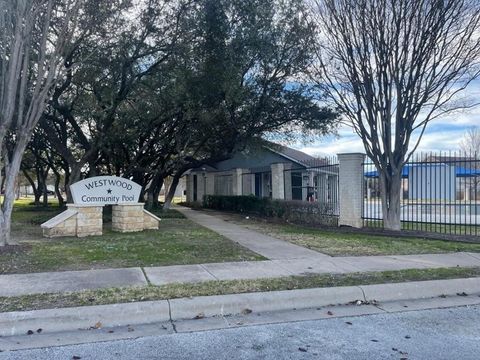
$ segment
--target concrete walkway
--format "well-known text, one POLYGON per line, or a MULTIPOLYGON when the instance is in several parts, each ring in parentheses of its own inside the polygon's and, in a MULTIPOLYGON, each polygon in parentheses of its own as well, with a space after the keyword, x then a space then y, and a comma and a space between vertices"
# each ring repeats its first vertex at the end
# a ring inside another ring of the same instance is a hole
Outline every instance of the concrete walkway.
POLYGON ((192 283, 219 280, 236 280, 270 278, 297 275, 334 273, 339 274, 345 273, 450 267, 480 267, 480 254, 463 252, 458 253, 384 256, 332 257, 235 225, 205 213, 184 208, 176 208, 193 221, 218 233, 270 259, 265 261, 233 262, 155 267, 73 271, 46 273, 0 275, 0 297, 18 296, 32 294, 75 291, 113 287, 121 287, 144 286, 150 283, 154 285, 163 285, 175 283, 192 283))
POLYGON ((330 258, 330 256, 293 244, 271 237, 232 223, 223 220, 219 218, 205 213, 201 211, 196 211, 189 208, 176 206, 174 209, 180 212, 189 219, 198 224, 220 234, 225 237, 271 260, 292 259, 315 258, 330 258))

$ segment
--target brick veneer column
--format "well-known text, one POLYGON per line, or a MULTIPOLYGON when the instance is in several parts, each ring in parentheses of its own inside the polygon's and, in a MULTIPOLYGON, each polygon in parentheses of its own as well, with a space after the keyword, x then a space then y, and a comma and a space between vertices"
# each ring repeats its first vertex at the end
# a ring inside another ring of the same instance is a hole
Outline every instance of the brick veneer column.
MULTIPOLYGON (((102 235, 102 229, 103 221, 102 217, 103 213, 103 206, 82 205, 76 204, 67 204, 68 209, 75 210, 77 211, 76 218, 76 236, 80 237, 96 235, 102 235)), ((74 226, 72 221, 68 226, 74 226)))
POLYGON ((244 170, 241 168, 235 168, 232 172, 232 194, 238 196, 244 195, 243 194, 243 176, 244 170))
POLYGON ((144 203, 132 203, 130 204, 120 204, 112 206, 112 230, 120 232, 131 232, 142 231, 144 228, 144 203))
POLYGON ((340 207, 339 226, 343 225, 361 228, 363 224, 362 220, 363 198, 363 186, 364 178, 362 165, 365 158, 365 154, 359 153, 348 153, 346 154, 338 154, 339 164, 339 197, 340 207))
POLYGON ((272 184, 272 198, 275 199, 285 199, 285 193, 284 170, 284 164, 282 163, 274 163, 276 164, 271 164, 272 184))

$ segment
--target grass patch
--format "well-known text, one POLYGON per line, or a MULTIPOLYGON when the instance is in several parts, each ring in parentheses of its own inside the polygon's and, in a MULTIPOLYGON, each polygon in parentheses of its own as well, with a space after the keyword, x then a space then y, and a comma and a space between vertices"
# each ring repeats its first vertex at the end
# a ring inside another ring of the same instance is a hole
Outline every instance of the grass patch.
MULTIPOLYGON (((401 221, 401 229, 411 231, 419 231, 431 233, 447 234, 456 235, 468 235, 475 236, 480 234, 480 226, 475 225, 453 224, 442 224, 421 222, 409 221, 401 221)), ((364 220, 364 226, 368 228, 379 229, 383 228, 383 220, 364 220)), ((466 220, 470 217, 467 215, 465 219, 466 220)))
POLYGON ((367 234, 363 233, 347 232, 311 228, 298 225, 276 223, 263 219, 251 218, 247 219, 239 215, 222 213, 221 216, 225 219, 247 227, 253 230, 290 242, 332 256, 364 256, 387 255, 428 254, 459 252, 480 252, 480 244, 428 239, 415 237, 398 237, 367 234))
POLYGON ((391 255, 424 254, 459 252, 480 252, 480 244, 472 244, 449 241, 416 238, 398 237, 352 233, 345 233, 319 230, 287 225, 280 228, 278 234, 287 241, 327 254, 333 256, 356 256, 391 255))
POLYGON ((33 310, 38 309, 94 305, 168 299, 197 296, 221 295, 239 293, 302 289, 309 288, 364 285, 384 283, 388 283, 474 277, 480 276, 480 268, 457 268, 417 269, 394 271, 342 274, 327 274, 311 275, 252 280, 213 281, 189 284, 175 284, 160 286, 153 286, 122 288, 115 288, 66 293, 31 295, 15 297, 0 297, 0 312, 33 310))
POLYGON ((168 209, 164 210, 160 208, 156 209, 148 210, 157 216, 162 219, 173 219, 171 218, 178 219, 184 219, 185 217, 182 213, 174 209, 168 209))
POLYGON ((104 226, 104 235, 83 238, 67 237, 50 239, 42 238, 40 224, 56 215, 61 209, 55 207, 33 211, 24 210, 24 206, 30 209, 29 205, 16 206, 12 219, 12 236, 23 245, 14 251, 0 252, 0 274, 74 270, 123 267, 156 266, 234 261, 265 260, 262 256, 256 254, 216 233, 198 225, 183 217, 179 212, 172 210, 160 214, 161 221, 159 230, 150 230, 134 233, 120 233, 111 231, 108 226, 104 226))

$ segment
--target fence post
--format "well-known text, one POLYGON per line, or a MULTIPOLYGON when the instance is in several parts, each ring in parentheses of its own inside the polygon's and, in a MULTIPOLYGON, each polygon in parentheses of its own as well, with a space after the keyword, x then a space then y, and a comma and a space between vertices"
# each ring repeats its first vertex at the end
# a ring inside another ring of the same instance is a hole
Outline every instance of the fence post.
POLYGON ((284 164, 282 163, 274 163, 276 164, 271 164, 272 186, 272 198, 275 199, 283 199, 285 198, 284 175, 284 164))
POLYGON ((363 198, 363 186, 364 178, 362 165, 366 155, 362 153, 346 153, 344 154, 338 154, 339 166, 339 201, 340 203, 339 226, 344 225, 359 228, 361 228, 363 224, 362 218, 363 198))

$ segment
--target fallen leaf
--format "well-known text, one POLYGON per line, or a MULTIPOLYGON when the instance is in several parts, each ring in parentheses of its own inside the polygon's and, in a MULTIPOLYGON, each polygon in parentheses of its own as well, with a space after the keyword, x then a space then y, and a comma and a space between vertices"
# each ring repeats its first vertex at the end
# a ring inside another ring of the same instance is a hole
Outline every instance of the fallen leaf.
POLYGON ((206 315, 202 312, 198 314, 193 318, 196 319, 203 319, 205 316, 206 315))
POLYGON ((39 330, 38 328, 36 332, 40 334, 42 331, 42 330, 40 327, 39 330))
POLYGON ((326 313, 331 316, 333 315, 333 312, 329 311, 326 313))
POLYGON ((252 313, 252 310, 248 308, 244 308, 246 309, 243 309, 241 313, 244 315, 246 315, 252 313))
POLYGON ((375 339, 371 339, 372 342, 379 342, 379 341, 375 339))
POLYGON ((462 293, 457 293, 457 296, 468 296, 468 294, 464 292, 460 292, 462 293))
POLYGON ((307 352, 307 349, 300 347, 297 349, 302 352, 307 352))
POLYGON ((27 333, 27 335, 32 335, 35 333, 31 330, 28 330, 27 333))
POLYGON ((408 334, 407 336, 406 334, 405 339, 410 339, 411 338, 408 334))
POLYGON ((79 360, 82 358, 79 356, 74 355, 73 357, 72 355, 72 360, 79 360))
POLYGON ((346 324, 351 325, 353 325, 352 322, 348 321, 347 320, 346 324))
POLYGON ((102 328, 102 324, 99 320, 93 327, 94 329, 98 329, 102 328))

